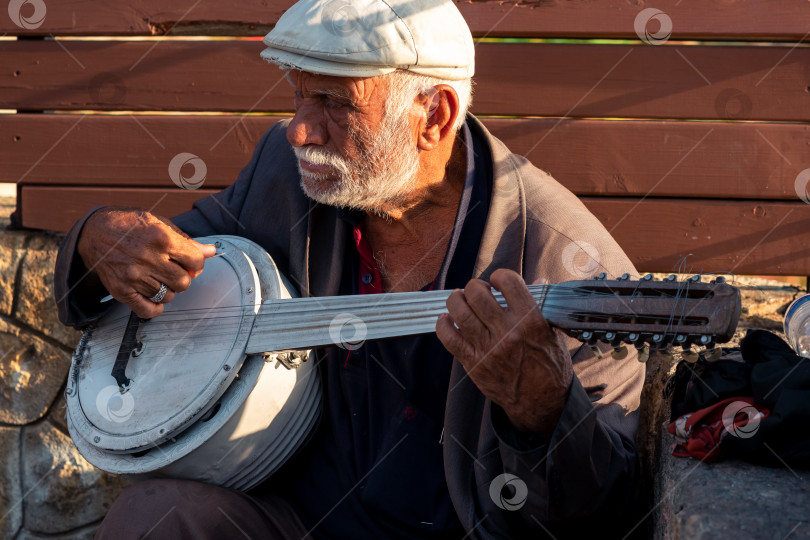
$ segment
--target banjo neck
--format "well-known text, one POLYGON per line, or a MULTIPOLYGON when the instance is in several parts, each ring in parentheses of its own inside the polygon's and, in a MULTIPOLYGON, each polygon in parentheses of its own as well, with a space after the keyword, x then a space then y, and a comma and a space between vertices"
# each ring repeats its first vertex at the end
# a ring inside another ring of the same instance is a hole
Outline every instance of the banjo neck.
MULTIPOLYGON (((693 344, 708 346, 729 340, 733 335, 740 312, 740 296, 738 290, 719 279, 709 283, 701 283, 699 276, 680 282, 674 280, 654 281, 651 275, 637 282, 628 279, 607 280, 603 277, 548 285, 529 285, 528 289, 540 308, 543 316, 550 324, 571 336, 591 344, 601 341, 617 346, 624 343, 661 349, 674 345, 689 347, 693 344)), ((351 349, 369 340, 433 333, 439 315, 446 313, 445 303, 452 290, 270 300, 260 305, 247 346, 248 354, 336 345, 351 349)), ((503 294, 493 290, 494 297, 502 307, 507 307, 503 294)))
MULTIPOLYGON (((350 349, 359 347, 364 341, 433 333, 439 315, 447 312, 445 303, 453 290, 436 290, 438 291, 375 294, 344 296, 298 298, 268 301, 262 304, 257 315, 246 350, 247 354, 294 349, 307 349, 324 346, 337 345, 350 349)), ((528 287, 534 298, 541 307, 548 287, 540 285, 528 287)), ((501 293, 492 291, 500 305, 505 308, 506 303, 501 293)))

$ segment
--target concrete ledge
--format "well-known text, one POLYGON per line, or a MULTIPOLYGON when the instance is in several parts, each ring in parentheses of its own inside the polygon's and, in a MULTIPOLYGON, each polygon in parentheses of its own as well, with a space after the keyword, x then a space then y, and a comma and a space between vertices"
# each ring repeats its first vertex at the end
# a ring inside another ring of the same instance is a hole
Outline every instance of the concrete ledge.
POLYGON ((787 539, 810 538, 810 471, 763 467, 736 460, 707 464, 691 459, 675 458, 670 454, 676 440, 664 430, 662 438, 662 453, 659 470, 656 476, 655 499, 659 505, 656 538, 660 540, 691 540, 715 538, 746 539, 787 539))

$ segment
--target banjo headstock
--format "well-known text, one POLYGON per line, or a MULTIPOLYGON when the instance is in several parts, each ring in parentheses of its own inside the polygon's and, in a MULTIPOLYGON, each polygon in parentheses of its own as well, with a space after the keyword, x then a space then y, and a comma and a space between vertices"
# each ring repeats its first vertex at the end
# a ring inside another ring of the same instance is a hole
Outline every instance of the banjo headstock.
POLYGON ((702 283, 698 275, 680 282, 672 275, 662 281, 655 281, 650 274, 638 281, 630 281, 627 274, 616 280, 608 280, 601 274, 594 279, 567 282, 555 285, 549 289, 542 310, 544 317, 552 324, 571 336, 593 345, 599 340, 619 348, 624 343, 631 344, 640 349, 647 343, 651 349, 658 350, 678 345, 688 349, 693 345, 710 347, 730 340, 734 334, 741 310, 740 290, 728 284, 720 277, 709 283, 702 283))

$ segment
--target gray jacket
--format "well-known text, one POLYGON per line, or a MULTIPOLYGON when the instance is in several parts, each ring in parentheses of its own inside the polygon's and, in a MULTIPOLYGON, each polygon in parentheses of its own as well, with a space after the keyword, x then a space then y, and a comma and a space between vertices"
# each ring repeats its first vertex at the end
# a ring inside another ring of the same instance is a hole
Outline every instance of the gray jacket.
MULTIPOLYGON (((447 485, 458 516, 472 538, 534 537, 545 530, 568 537, 578 531, 596 530, 609 537, 615 519, 634 495, 637 461, 634 444, 644 369, 633 352, 625 360, 599 359, 582 343, 567 337, 576 375, 562 416, 550 441, 528 445, 494 422, 491 413, 496 410, 471 381, 458 361, 454 361, 446 406, 443 448, 447 485), (496 477, 503 484, 505 472, 515 476, 529 488, 526 502, 513 510, 489 490, 496 477)), ((551 283, 580 279, 603 271, 612 276, 637 272, 608 232, 572 193, 524 158, 513 154, 471 115, 467 123, 476 136, 488 142, 493 160, 493 184, 489 212, 473 275, 485 280, 497 268, 509 268, 521 273, 529 284, 542 278, 551 283)), ((189 235, 232 234, 246 237, 262 245, 303 296, 335 295, 338 290, 348 225, 336 216, 336 209, 312 202, 300 189, 295 157, 285 136, 286 122, 278 122, 261 138, 251 161, 231 187, 195 203, 193 209, 173 219, 189 235)), ((80 328, 100 315, 86 312, 75 294, 66 294, 77 276, 70 270, 83 220, 74 226, 60 250, 55 275, 55 290, 61 321, 80 328)))

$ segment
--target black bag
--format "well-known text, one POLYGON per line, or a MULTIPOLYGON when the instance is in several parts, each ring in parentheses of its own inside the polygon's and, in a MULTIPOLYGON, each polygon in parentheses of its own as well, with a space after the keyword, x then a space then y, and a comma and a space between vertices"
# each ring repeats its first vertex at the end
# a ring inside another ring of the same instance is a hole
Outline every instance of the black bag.
POLYGON ((750 330, 742 341, 739 348, 723 349, 720 359, 709 362, 702 353, 697 363, 680 362, 667 386, 672 402, 671 420, 732 397, 753 397, 758 407, 770 409, 770 415, 762 420, 754 433, 739 436, 729 433, 722 439, 721 448, 729 455, 762 465, 810 468, 810 376, 810 359, 798 356, 786 342, 773 333, 762 330, 750 330))

